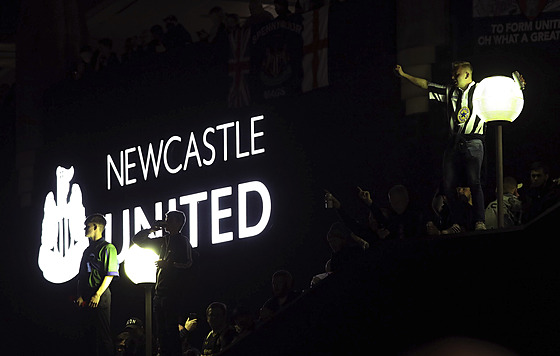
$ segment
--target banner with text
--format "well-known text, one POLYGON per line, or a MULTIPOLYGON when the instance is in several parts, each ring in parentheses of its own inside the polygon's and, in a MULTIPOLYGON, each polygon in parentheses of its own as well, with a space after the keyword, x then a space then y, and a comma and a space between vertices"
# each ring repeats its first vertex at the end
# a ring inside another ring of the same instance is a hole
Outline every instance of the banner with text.
POLYGON ((299 14, 295 14, 256 24, 248 28, 240 29, 229 35, 230 53, 228 66, 229 70, 229 75, 232 79, 228 96, 228 107, 240 107, 247 106, 254 102, 294 95, 328 85, 328 19, 329 7, 325 6, 314 10, 299 14))
POLYGON ((557 50, 560 44, 560 0, 554 0, 529 0, 491 1, 473 0, 473 37, 475 41, 474 45, 480 48, 487 48, 499 46, 536 46, 548 49, 557 50))

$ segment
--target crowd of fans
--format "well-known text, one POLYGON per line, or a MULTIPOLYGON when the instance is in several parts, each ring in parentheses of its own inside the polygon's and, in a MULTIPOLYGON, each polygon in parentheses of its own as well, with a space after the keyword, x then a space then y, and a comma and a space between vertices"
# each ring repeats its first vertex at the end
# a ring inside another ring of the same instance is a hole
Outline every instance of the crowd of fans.
MULTIPOLYGON (((390 207, 382 207, 372 199, 370 193, 358 187, 357 196, 369 210, 369 217, 367 222, 361 223, 348 215, 337 198, 328 191, 325 197, 327 205, 336 209, 340 219, 351 232, 354 241, 364 240, 371 242, 376 240, 391 239, 414 238, 474 231, 475 225, 471 192, 469 187, 456 187, 457 199, 451 204, 439 188, 433 196, 430 209, 419 209, 417 202, 411 202, 407 188, 402 185, 395 185, 389 190, 388 195, 390 207)), ((505 177, 503 183, 504 221, 502 226, 506 228, 528 223, 560 201, 560 180, 552 178, 548 165, 539 161, 531 163, 528 174, 529 180, 527 184, 518 183, 517 179, 511 176, 505 177)), ((486 229, 498 229, 497 214, 497 199, 487 204, 485 213, 486 221, 486 229)))
MULTIPOLYGON (((195 37, 180 23, 175 15, 170 15, 163 19, 163 24, 154 24, 149 30, 145 30, 140 34, 126 38, 122 52, 116 53, 113 44, 113 40, 109 38, 99 39, 95 45, 87 45, 81 48, 77 62, 71 73, 72 78, 77 80, 94 73, 121 66, 133 65, 143 61, 149 61, 164 53, 194 55, 196 65, 221 64, 226 65, 229 52, 229 43, 228 36, 238 29, 245 28, 276 19, 272 13, 264 9, 261 0, 250 0, 249 5, 250 16, 243 21, 237 13, 227 13, 219 6, 212 7, 208 13, 211 23, 211 28, 198 30, 195 37)), ((277 18, 283 18, 295 13, 299 13, 318 8, 328 3, 328 0, 297 0, 293 11, 291 11, 287 0, 275 0, 274 5, 277 18)))
MULTIPOLYGON (((459 197, 456 207, 448 207, 446 198, 437 191, 431 205, 431 213, 424 213, 411 204, 407 188, 402 185, 395 185, 388 191, 389 207, 381 207, 372 197, 370 193, 358 187, 356 195, 368 212, 368 220, 362 222, 352 217, 346 212, 338 199, 330 192, 326 192, 324 205, 337 211, 338 220, 332 223, 326 237, 331 250, 331 255, 325 265, 325 271, 311 277, 309 289, 313 289, 331 275, 341 271, 359 267, 365 250, 373 246, 380 249, 379 241, 389 239, 411 239, 474 231, 474 221, 472 221, 472 198, 468 187, 457 187, 457 193, 459 197)), ((196 345, 191 335, 199 328, 197 316, 192 314, 177 326, 182 341, 183 355, 215 355, 252 333, 257 328, 273 319, 279 313, 306 292, 295 289, 292 274, 286 270, 278 270, 272 276, 272 296, 259 308, 249 308, 240 304, 230 313, 227 305, 220 302, 213 302, 208 305, 205 316, 210 331, 200 346, 196 345)), ((514 177, 504 177, 504 227, 508 228, 530 222, 560 201, 560 179, 552 179, 548 168, 543 162, 534 162, 529 168, 529 181, 527 185, 518 184, 514 177)), ((115 346, 118 355, 145 355, 145 338, 142 320, 132 317, 127 322, 124 330, 118 335, 115 346)), ((488 228, 497 228, 496 219, 496 201, 488 204, 486 215, 488 228)), ((158 352, 155 339, 153 354, 158 352)))
MULTIPOLYGON (((205 317, 210 330, 201 345, 195 345, 192 335, 199 328, 197 314, 190 314, 185 321, 177 324, 177 328, 181 338, 183 356, 216 355, 231 345, 249 335, 260 325, 273 319, 275 315, 285 308, 300 296, 303 292, 294 289, 294 282, 291 273, 285 270, 279 270, 272 275, 272 295, 255 314, 252 309, 242 305, 236 306, 231 313, 225 303, 213 302, 208 305, 205 317)), ((146 338, 143 321, 136 317, 128 319, 124 328, 117 336, 115 343, 116 355, 145 355, 146 338)), ((159 354, 157 340, 154 338, 152 354, 159 354)))

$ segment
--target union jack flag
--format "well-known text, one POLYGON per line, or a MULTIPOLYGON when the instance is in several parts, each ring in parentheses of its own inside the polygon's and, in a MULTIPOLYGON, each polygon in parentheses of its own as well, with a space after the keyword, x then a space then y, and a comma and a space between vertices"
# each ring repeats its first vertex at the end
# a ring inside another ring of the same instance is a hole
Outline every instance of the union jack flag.
POLYGON ((228 106, 234 108, 248 106, 250 102, 250 92, 247 77, 250 71, 250 58, 247 49, 251 33, 251 28, 243 28, 237 30, 229 35, 229 41, 231 53, 231 57, 228 64, 228 73, 232 78, 232 82, 228 96, 228 106))

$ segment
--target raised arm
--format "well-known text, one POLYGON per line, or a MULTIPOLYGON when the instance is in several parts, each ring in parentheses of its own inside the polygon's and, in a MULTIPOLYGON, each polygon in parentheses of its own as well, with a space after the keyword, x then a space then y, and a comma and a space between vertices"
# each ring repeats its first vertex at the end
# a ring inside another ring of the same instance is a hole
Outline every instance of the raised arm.
POLYGON ((385 228, 388 224, 388 219, 383 214, 381 210, 373 201, 369 192, 361 189, 360 187, 357 187, 358 191, 358 196, 361 201, 369 208, 374 217, 378 222, 381 226, 385 228))
POLYGON ((397 74, 401 77, 406 79, 416 86, 421 87, 419 88, 427 89, 428 87, 428 82, 426 79, 415 77, 411 75, 404 72, 401 66, 397 64, 394 69, 397 74))
POLYGON ((161 229, 157 221, 153 226, 147 229, 141 230, 132 237, 132 242, 143 248, 152 248, 156 249, 157 254, 161 246, 161 239, 159 238, 149 239, 148 235, 161 229))

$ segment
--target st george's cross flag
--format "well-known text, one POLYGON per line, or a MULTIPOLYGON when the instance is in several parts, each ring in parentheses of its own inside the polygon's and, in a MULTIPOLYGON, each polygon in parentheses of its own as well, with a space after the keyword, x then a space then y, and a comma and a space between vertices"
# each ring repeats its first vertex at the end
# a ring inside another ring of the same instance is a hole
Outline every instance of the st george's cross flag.
POLYGON ((303 56, 302 63, 303 69, 302 88, 302 92, 306 92, 318 88, 329 85, 328 76, 328 18, 329 6, 323 6, 323 7, 303 13, 303 56))

